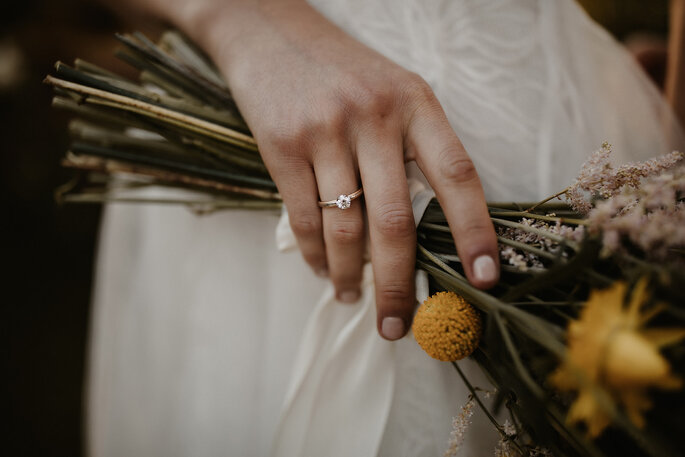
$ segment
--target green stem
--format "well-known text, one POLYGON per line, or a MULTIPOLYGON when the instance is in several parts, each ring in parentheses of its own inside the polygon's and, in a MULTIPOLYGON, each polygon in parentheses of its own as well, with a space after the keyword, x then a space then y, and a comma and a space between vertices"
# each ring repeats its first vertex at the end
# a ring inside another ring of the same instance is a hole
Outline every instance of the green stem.
POLYGON ((517 302, 509 302, 508 305, 523 306, 568 306, 579 305, 584 302, 572 301, 551 301, 547 302, 543 301, 530 301, 526 302, 521 301, 517 302))
POLYGON ((504 323, 500 314, 496 312, 493 316, 495 320, 506 347, 511 357, 515 367, 524 382, 535 396, 541 399, 544 398, 544 391, 538 386, 525 368, 515 348, 509 332, 504 323))
POLYGON ((78 193, 80 194, 64 195, 61 196, 61 201, 69 203, 145 203, 160 204, 183 205, 188 206, 194 209, 202 209, 207 208, 208 210, 233 209, 268 210, 279 210, 282 206, 281 202, 276 202, 253 200, 195 200, 173 199, 137 197, 126 197, 110 196, 106 194, 94 193, 78 193))
POLYGON ((476 390, 467 378, 457 363, 458 362, 451 362, 462 380, 467 387, 473 398, 489 420, 497 430, 503 439, 510 441, 522 455, 526 453, 517 442, 507 435, 503 428, 497 421, 486 406, 482 402, 476 390))
POLYGON ((555 216, 550 216, 520 211, 496 211, 490 210, 490 215, 496 215, 502 217, 522 217, 541 220, 551 222, 558 222, 562 224, 567 224, 582 225, 586 226, 589 224, 586 220, 574 218, 567 218, 555 216))
POLYGON ((425 256, 439 266, 446 272, 455 277, 463 281, 466 281, 466 278, 448 265, 432 253, 425 248, 421 244, 417 244, 418 250, 425 256))
POLYGON ((536 209, 539 211, 562 211, 566 212, 570 211, 570 206, 566 203, 561 202, 547 203, 540 205, 539 202, 492 202, 488 201, 487 206, 492 209, 509 209, 515 211, 525 211, 525 209, 535 205, 539 205, 536 209))
POLYGON ((537 203, 532 206, 525 211, 530 212, 534 210, 538 207, 545 203, 566 193, 570 188, 570 186, 561 191, 537 203))

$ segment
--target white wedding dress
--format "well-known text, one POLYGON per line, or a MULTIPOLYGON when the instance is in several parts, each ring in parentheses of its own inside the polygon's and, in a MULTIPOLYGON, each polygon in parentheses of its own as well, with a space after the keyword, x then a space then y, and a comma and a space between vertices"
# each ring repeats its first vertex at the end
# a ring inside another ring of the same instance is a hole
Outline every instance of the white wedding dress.
MULTIPOLYGON (((396 343, 385 342, 376 333, 371 272, 366 268, 363 297, 358 305, 335 304, 329 284, 311 273, 292 244, 286 218, 273 214, 237 211, 198 216, 183 207, 114 204, 107 207, 101 233, 91 337, 88 401, 88 452, 94 456, 439 456, 447 448, 452 418, 458 414, 469 395, 451 366, 426 357, 410 336, 396 343)), ((618 160, 641 159, 682 147, 682 138, 669 110, 628 54, 569 0, 316 0, 311 2, 347 32, 410 70, 419 73, 431 84, 455 129, 474 161, 490 200, 536 200, 568 185, 587 155, 606 140, 613 144, 618 160)), ((460 456, 493 456, 497 435, 477 412, 460 456)), ((476 367, 466 360, 463 364, 476 385, 488 386, 476 367)))

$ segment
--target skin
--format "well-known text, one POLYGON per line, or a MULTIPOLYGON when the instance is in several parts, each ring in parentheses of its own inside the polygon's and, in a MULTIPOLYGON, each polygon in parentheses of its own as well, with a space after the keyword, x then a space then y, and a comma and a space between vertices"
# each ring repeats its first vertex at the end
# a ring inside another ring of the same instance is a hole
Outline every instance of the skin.
POLYGON ((316 273, 330 277, 342 302, 355 302, 358 298, 367 228, 369 233, 371 260, 374 272, 379 333, 387 339, 398 339, 408 331, 415 305, 414 280, 416 234, 404 167, 405 162, 415 161, 428 179, 446 215, 469 281, 478 288, 492 287, 500 276, 495 232, 488 215, 481 183, 469 156, 449 124, 443 110, 427 83, 344 33, 305 2, 297 0, 143 0, 134 4, 177 25, 205 49, 223 72, 239 108, 259 144, 262 157, 282 195, 303 256, 316 273), (353 201, 351 209, 318 208, 318 200, 335 200, 340 193, 350 194, 363 185, 364 198, 353 201), (478 269, 472 263, 481 256, 478 269))

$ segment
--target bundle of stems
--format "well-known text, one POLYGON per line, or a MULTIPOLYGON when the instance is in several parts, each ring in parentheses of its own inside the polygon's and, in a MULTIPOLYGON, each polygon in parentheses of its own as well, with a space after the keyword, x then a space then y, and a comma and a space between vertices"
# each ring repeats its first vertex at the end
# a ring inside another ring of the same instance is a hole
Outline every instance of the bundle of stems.
MULTIPOLYGON (((455 362, 455 368, 504 439, 519 455, 540 455, 540 445, 555 456, 676 455, 685 447, 682 434, 673 433, 679 412, 685 412, 682 395, 666 394, 658 398, 644 428, 638 428, 606 391, 595 385, 593 395, 614 424, 597 439, 589 439, 581 426, 568 424, 565 416, 573 397, 553 390, 547 379, 567 353, 566 332, 569 322, 577 319, 592 289, 606 287, 620 279, 653 278, 653 296, 663 302, 670 320, 685 323, 685 293, 683 272, 625 252, 603 257, 600 238, 588 235, 576 240, 544 227, 584 227, 588 222, 564 202, 517 203, 505 202, 488 204, 492 221, 498 230, 500 246, 537 260, 527 267, 503 264, 502 281, 490 291, 477 290, 467 282, 443 212, 437 201, 432 200, 418 226, 417 267, 429 273, 433 291, 448 290, 463 296, 485 316, 485 332, 478 350, 472 355, 498 389, 495 408, 508 407, 516 433, 509 433, 481 401, 477 387, 471 385, 455 362), (538 241, 526 243, 508 235, 506 230, 533 236, 538 241)), ((62 162, 65 167, 80 170, 76 178, 56 191, 58 201, 79 203, 144 202, 187 205, 198 213, 233 208, 279 211, 283 202, 259 154, 258 148, 218 71, 198 49, 175 30, 162 35, 157 45, 139 33, 118 36, 123 46, 117 55, 140 71, 139 81, 130 80, 78 59, 72 67, 58 61, 54 74, 44 80, 56 90, 53 105, 76 115, 69 128, 73 141, 62 162), (187 190, 173 193, 173 197, 152 197, 139 189, 152 185, 187 190)), ((684 368, 685 348, 680 345, 668 354, 673 366, 684 368)))
MULTIPOLYGON (((663 300, 670 326, 676 321, 682 326, 685 277, 676 269, 652 263, 626 253, 616 253, 608 258, 601 258, 601 241, 596 237, 587 237, 581 242, 575 242, 516 221, 536 218, 552 222, 584 224, 565 204, 560 207, 573 217, 550 216, 543 214, 553 208, 537 207, 540 211, 521 210, 529 205, 490 204, 490 216, 495 225, 512 228, 549 239, 564 246, 555 254, 499 236, 499 242, 543 258, 545 267, 524 271, 503 265, 501 282, 492 290, 482 291, 470 285, 464 275, 444 217, 435 200, 418 226, 417 267, 429 273, 435 290, 452 291, 464 297, 486 315, 485 335, 473 357, 497 387, 499 398, 512 413, 512 423, 517 424, 517 432, 513 438, 489 415, 504 439, 513 441, 521 455, 535 455, 535 448, 515 439, 528 436, 533 444, 543 444, 554 455, 610 456, 622 455, 676 456, 683 448, 682 438, 663 432, 677 429, 671 418, 685 410, 682 394, 669 395, 667 402, 652 411, 646 430, 636 427, 607 392, 598 386, 591 386, 597 401, 610 416, 614 427, 606 432, 597 440, 589 440, 581 428, 569 424, 564 420, 570 400, 551 389, 548 380, 558 361, 566 357, 566 330, 570 322, 577 319, 591 290, 605 288, 619 280, 635 281, 644 276, 655 278, 653 296, 663 300)), ((682 345, 672 353, 672 363, 682 371, 684 354, 682 345)), ((460 372, 476 400, 478 394, 460 372)), ((553 205, 554 211, 559 214, 559 205, 553 205)))

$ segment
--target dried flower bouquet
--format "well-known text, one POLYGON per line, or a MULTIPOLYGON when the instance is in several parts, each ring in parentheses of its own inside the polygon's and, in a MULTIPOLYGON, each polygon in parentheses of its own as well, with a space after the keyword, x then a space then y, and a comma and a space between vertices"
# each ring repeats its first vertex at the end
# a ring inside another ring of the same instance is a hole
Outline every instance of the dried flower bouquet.
MULTIPOLYGON (((483 392, 469 383, 457 364, 453 365, 472 393, 456 420, 449 456, 458 450, 474 404, 484 410, 502 436, 496 455, 615 456, 621 455, 676 456, 685 448, 685 436, 678 420, 685 412, 685 397, 680 390, 685 369, 685 205, 685 170, 680 152, 647 162, 614 168, 609 165, 610 147, 606 144, 589 158, 575 183, 541 203, 490 203, 490 215, 497 229, 502 261, 502 281, 488 292, 473 288, 466 280, 439 202, 432 200, 418 227, 417 267, 429 273, 432 290, 457 293, 452 305, 443 294, 424 315, 429 317, 415 333, 425 335, 440 358, 462 357, 466 347, 474 358, 496 386, 496 408, 507 408, 512 417, 501 425, 482 402, 483 392), (444 336, 446 318, 460 333, 444 336), (436 347, 443 340, 451 348, 436 347)), ((145 202, 183 204, 200 213, 231 208, 278 210, 282 201, 259 155, 257 146, 216 68, 178 32, 166 32, 157 45, 140 34, 119 36, 124 46, 118 56, 140 70, 140 81, 130 80, 78 59, 73 68, 58 62, 55 75, 45 78, 55 89, 54 105, 77 115, 68 127, 74 140, 62 164, 82 173, 57 191, 58 202, 145 202), (168 198, 150 198, 136 191, 151 185, 191 190, 168 198)))

